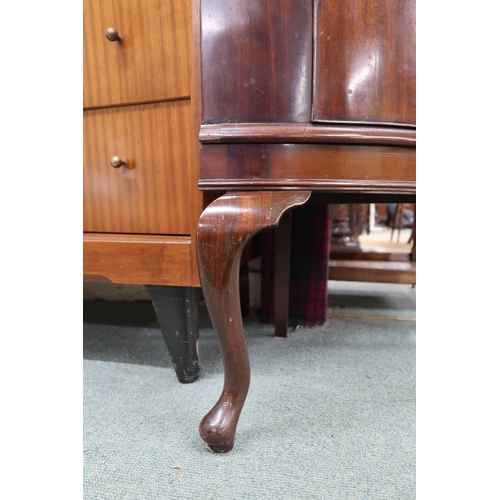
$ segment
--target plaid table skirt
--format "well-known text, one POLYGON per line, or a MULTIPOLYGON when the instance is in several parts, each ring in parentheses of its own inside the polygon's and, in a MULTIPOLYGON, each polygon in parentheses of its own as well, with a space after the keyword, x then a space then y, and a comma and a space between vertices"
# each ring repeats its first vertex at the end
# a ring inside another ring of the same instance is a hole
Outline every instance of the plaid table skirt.
MULTIPOLYGON (((289 324, 293 326, 298 325, 312 326, 324 324, 327 319, 328 277, 328 267, 331 232, 332 228, 329 205, 305 205, 292 211, 291 234, 289 313, 289 324)), ((261 304, 259 318, 262 323, 274 323, 274 265, 275 229, 267 229, 261 235, 261 304)))

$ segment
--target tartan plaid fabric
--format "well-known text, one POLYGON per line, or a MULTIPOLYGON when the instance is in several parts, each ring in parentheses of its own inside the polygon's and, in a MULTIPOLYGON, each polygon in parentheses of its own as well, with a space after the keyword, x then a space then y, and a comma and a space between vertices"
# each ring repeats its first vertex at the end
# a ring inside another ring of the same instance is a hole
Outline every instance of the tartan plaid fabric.
MULTIPOLYGON (((311 326, 323 324, 327 320, 328 274, 328 267, 331 232, 331 220, 329 210, 329 205, 306 205, 292 211, 291 236, 290 274, 289 319, 290 325, 302 325, 311 326)), ((269 229, 261 233, 261 293, 260 322, 265 323, 274 323, 274 246, 275 229, 269 229)))

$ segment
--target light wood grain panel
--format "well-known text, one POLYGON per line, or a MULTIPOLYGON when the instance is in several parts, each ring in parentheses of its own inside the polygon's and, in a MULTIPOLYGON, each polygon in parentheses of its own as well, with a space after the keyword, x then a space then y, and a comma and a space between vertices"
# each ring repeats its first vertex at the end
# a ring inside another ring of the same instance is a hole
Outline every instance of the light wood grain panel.
MULTIPOLYGON (((199 171, 200 161, 200 143, 198 137, 200 129, 202 109, 201 92, 201 74, 200 49, 201 45, 200 20, 200 0, 190 0, 191 6, 191 117, 191 127, 190 131, 191 136, 192 158, 194 166, 191 185, 192 213, 192 234, 195 239, 197 228, 198 220, 204 208, 204 199, 203 194, 198 188, 199 171)), ((196 244, 193 244, 191 258, 193 273, 193 284, 200 285, 198 269, 197 252, 196 244)))
POLYGON ((124 235, 84 234, 83 245, 83 252, 84 260, 83 265, 84 279, 94 281, 107 281, 119 283, 182 286, 193 286, 191 262, 191 251, 192 241, 190 237, 176 237, 124 235))
POLYGON ((190 90, 190 2, 186 0, 99 0, 84 0, 84 107, 96 107, 129 103, 150 102, 189 96, 190 90), (122 39, 111 43, 104 34, 109 27, 115 27, 122 39))
POLYGON ((193 166, 191 137, 189 133, 191 126, 189 100, 181 101, 84 111, 84 232, 161 234, 191 234, 192 227, 191 204, 191 190, 196 181, 191 178, 193 166), (126 165, 115 169, 110 164, 110 158, 115 154, 126 160, 126 165))

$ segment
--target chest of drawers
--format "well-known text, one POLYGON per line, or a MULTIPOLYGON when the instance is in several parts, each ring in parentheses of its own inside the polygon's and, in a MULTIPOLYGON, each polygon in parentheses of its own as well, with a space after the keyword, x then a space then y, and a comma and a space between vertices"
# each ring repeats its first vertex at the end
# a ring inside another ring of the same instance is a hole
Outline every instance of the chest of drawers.
POLYGON ((195 238, 197 221, 202 210, 203 198, 197 187, 198 177, 198 132, 193 125, 191 97, 191 4, 189 0, 84 0, 84 94, 83 99, 84 151, 83 166, 84 200, 83 242, 84 256, 84 279, 146 285, 157 311, 162 331, 171 352, 179 379, 184 382, 193 381, 198 375, 196 344, 197 336, 196 299, 200 284, 197 266, 195 238), (175 339, 171 334, 172 329, 183 333, 175 339))

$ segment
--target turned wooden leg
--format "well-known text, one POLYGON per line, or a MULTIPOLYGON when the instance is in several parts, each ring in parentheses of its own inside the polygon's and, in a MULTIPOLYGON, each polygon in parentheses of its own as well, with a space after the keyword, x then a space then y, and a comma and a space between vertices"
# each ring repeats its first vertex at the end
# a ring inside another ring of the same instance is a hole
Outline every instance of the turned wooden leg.
POLYGON ((191 383, 198 379, 200 371, 198 360, 197 344, 198 340, 198 316, 199 288, 166 286, 155 286, 147 285, 146 287, 156 312, 161 331, 167 345, 178 380, 182 383, 191 383))
POLYGON ((198 259, 201 282, 207 307, 221 347, 225 374, 223 390, 219 400, 212 409, 203 419, 199 428, 201 437, 214 452, 229 452, 233 447, 237 423, 248 391, 250 380, 250 367, 241 314, 239 292, 239 268, 242 251, 247 241, 258 232, 269 227, 276 227, 280 218, 287 210, 305 203, 311 195, 310 191, 297 191, 267 192, 240 192, 228 193, 211 203, 201 215, 198 226, 198 259))

